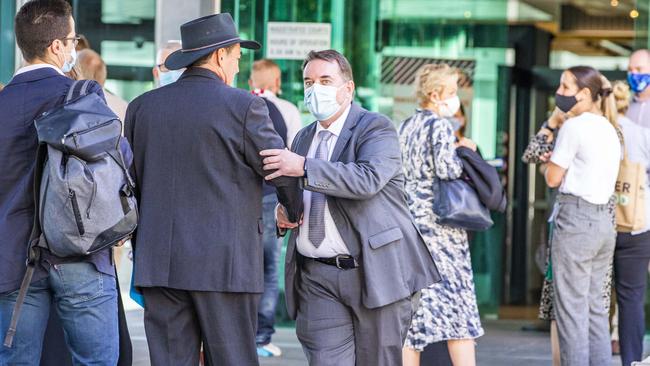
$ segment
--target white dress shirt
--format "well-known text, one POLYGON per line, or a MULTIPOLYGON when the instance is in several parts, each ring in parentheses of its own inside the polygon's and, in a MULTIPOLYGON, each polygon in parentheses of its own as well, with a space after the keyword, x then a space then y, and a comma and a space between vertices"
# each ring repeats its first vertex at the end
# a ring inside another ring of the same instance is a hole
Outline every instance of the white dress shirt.
POLYGON ((63 72, 58 68, 52 65, 44 63, 40 63, 38 64, 34 64, 22 67, 15 72, 14 76, 31 71, 44 68, 51 68, 58 72, 60 75, 65 76, 63 72))
MULTIPOLYGON (((303 223, 300 228, 296 243, 298 252, 306 257, 317 258, 327 258, 342 254, 349 254, 349 251, 341 236, 331 215, 327 201, 325 203, 324 212, 325 234, 325 238, 318 248, 313 245, 309 239, 309 218, 311 203, 312 192, 308 190, 304 190, 303 197, 304 210, 303 219, 303 223)), ((327 142, 328 146, 328 159, 330 159, 339 136, 341 132, 350 110, 349 105, 342 115, 326 129, 333 134, 327 142)), ((314 159, 320 139, 319 132, 325 129, 319 122, 307 156, 314 159)))

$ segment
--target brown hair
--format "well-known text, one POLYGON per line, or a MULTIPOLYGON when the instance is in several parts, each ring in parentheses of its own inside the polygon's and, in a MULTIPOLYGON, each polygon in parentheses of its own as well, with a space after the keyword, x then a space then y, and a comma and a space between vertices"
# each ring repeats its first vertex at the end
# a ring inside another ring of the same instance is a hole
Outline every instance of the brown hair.
POLYGON ((579 90, 586 88, 590 91, 592 97, 592 101, 597 104, 604 115, 616 129, 618 129, 618 125, 617 121, 618 115, 616 107, 616 102, 613 94, 611 85, 609 82, 600 72, 593 68, 588 66, 577 66, 567 69, 575 78, 579 90))
POLYGON ((429 102, 431 93, 436 92, 441 93, 444 88, 444 80, 450 77, 458 75, 458 70, 446 64, 426 64, 419 69, 415 82, 416 90, 416 96, 421 107, 425 107, 429 102))
POLYGON ((106 65, 99 54, 90 49, 85 49, 80 51, 79 50, 77 63, 79 68, 79 72, 83 78, 97 81, 103 87, 107 77, 107 69, 106 65))
POLYGON ((335 50, 329 49, 330 50, 316 51, 311 51, 307 56, 302 65, 303 72, 308 63, 314 60, 323 60, 329 62, 334 62, 338 64, 340 70, 344 80, 348 81, 353 80, 353 75, 352 68, 348 60, 342 54, 335 50))
POLYGON ((38 58, 45 56, 46 50, 55 40, 65 38, 70 32, 70 19, 72 15, 72 8, 66 1, 60 0, 33 0, 24 4, 15 16, 15 31, 16 41, 26 61, 32 61, 38 58))

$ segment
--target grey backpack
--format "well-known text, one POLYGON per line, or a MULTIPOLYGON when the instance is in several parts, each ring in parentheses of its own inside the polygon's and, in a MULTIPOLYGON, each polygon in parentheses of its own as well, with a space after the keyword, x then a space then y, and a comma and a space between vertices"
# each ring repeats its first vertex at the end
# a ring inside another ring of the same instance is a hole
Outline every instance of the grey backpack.
POLYGON ((97 93, 87 93, 93 81, 85 80, 73 83, 62 106, 44 113, 34 121, 39 141, 36 161, 34 187, 34 201, 37 208, 34 217, 34 223, 28 244, 27 269, 21 285, 4 342, 4 347, 12 347, 19 317, 35 268, 39 261, 41 248, 46 248, 52 253, 60 257, 77 257, 87 255, 114 245, 131 235, 136 228, 138 219, 136 200, 134 196, 135 186, 131 178, 120 146, 123 138, 121 134, 122 123, 97 93))
POLYGON ((115 244, 132 234, 137 224, 136 200, 133 194, 134 186, 120 148, 122 123, 96 93, 87 93, 90 80, 76 81, 70 89, 63 106, 45 114, 35 121, 39 142, 47 145, 47 159, 44 165, 40 186, 38 212, 43 236, 38 244, 59 257, 84 256, 93 253, 115 244))

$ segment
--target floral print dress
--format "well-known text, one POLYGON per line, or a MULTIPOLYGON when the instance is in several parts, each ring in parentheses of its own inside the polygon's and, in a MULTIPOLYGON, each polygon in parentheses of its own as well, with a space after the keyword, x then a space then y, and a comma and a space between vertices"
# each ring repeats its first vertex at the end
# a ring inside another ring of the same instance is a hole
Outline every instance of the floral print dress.
POLYGON ((455 151, 455 137, 451 123, 427 110, 418 110, 415 114, 400 125, 399 134, 406 184, 405 188, 410 210, 442 277, 442 281, 422 290, 418 308, 413 315, 405 346, 421 351, 429 344, 447 340, 478 338, 485 333, 480 321, 475 292, 468 239, 466 231, 436 223, 437 218, 433 211, 433 203, 435 199, 433 187, 441 179, 447 180, 459 178, 463 169, 462 164, 455 151))

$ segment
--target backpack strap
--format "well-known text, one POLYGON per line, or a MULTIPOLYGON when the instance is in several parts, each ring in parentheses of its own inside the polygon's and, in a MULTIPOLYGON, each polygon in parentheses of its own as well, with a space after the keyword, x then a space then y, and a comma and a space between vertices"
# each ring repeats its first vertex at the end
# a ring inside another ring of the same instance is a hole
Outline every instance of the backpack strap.
POLYGON ((38 245, 41 235, 42 235, 39 210, 40 204, 40 185, 47 156, 47 148, 45 144, 39 144, 36 156, 35 172, 33 188, 35 208, 33 225, 28 244, 28 250, 26 263, 27 267, 12 314, 10 325, 4 340, 4 346, 8 348, 12 347, 17 325, 25 298, 27 294, 36 266, 40 259, 40 249, 38 245))
POLYGON ((70 87, 64 103, 68 103, 74 99, 88 94, 88 90, 92 80, 76 80, 70 87), (74 92, 77 91, 77 93, 74 92))
POLYGON ((125 176, 127 183, 121 190, 120 199, 122 208, 125 215, 130 213, 131 209, 127 198, 134 196, 135 184, 132 179, 124 161, 122 153, 118 148, 114 150, 109 150, 106 152, 118 165, 122 170, 125 176))

